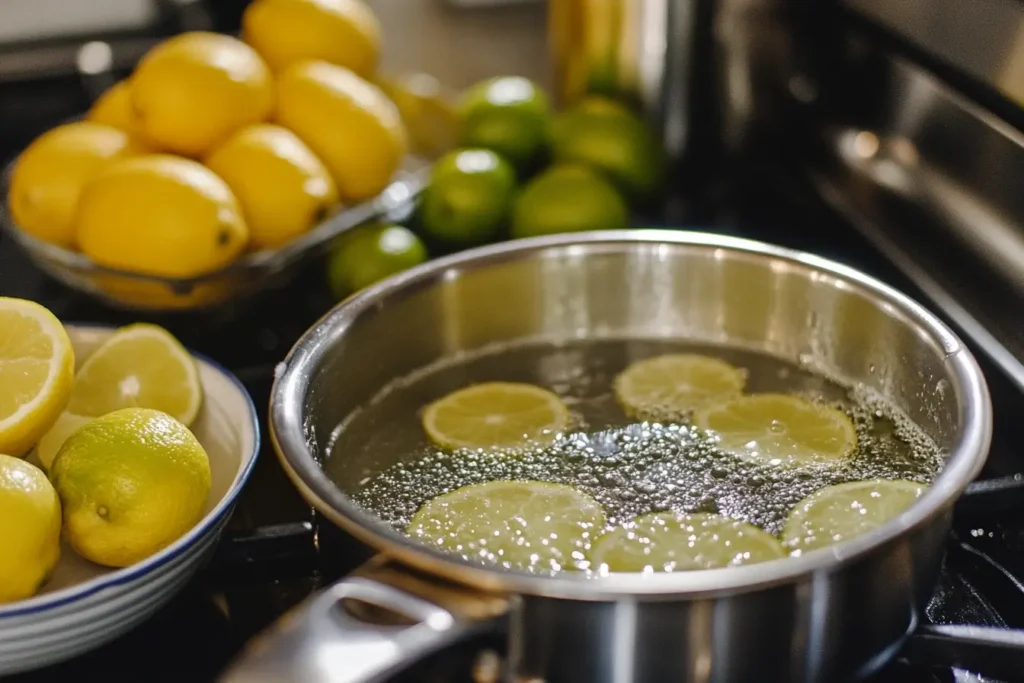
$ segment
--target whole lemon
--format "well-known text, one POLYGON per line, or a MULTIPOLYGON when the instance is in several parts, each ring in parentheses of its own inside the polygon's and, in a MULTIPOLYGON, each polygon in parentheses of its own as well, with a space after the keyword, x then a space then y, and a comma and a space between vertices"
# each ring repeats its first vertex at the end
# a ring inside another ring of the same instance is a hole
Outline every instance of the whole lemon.
POLYGON ((87 112, 86 120, 111 126, 129 134, 136 146, 143 148, 148 146, 145 141, 145 136, 133 109, 131 97, 131 84, 127 78, 116 83, 100 95, 87 112))
POLYGON ((251 246, 256 249, 275 248, 303 234, 328 215, 338 202, 337 188, 327 169, 311 150, 290 130, 271 124, 261 124, 241 130, 212 152, 205 160, 206 165, 226 182, 239 200, 250 232, 251 246))
POLYGON ((376 68, 380 52, 381 28, 372 11, 363 0, 256 0, 248 6, 242 17, 243 39, 261 54, 275 72, 299 61, 322 60, 350 69, 364 78, 371 78, 376 68))
POLYGON ((188 532, 202 517, 211 486, 211 472, 207 453, 187 427, 165 413, 148 409, 130 408, 116 411, 85 424, 65 441, 51 466, 51 480, 59 496, 63 512, 64 538, 75 551, 88 560, 107 566, 124 567, 145 559, 169 545, 188 532))
POLYGON ((18 458, 0 454, 0 540, 0 604, 30 597, 42 586, 56 565, 60 555, 61 509, 57 494, 44 473, 34 466, 18 458))
POLYGON ((168 155, 142 155, 112 165, 83 189, 76 225, 78 241, 83 252, 98 264, 129 271, 174 278, 194 277, 226 266, 244 250, 248 240, 248 230, 237 201, 227 184, 209 169, 195 161, 168 155))
POLYGON ((158 45, 144 56, 132 77, 131 96, 133 109, 148 140, 163 149, 187 156, 199 157, 241 127, 263 121, 270 115, 273 101, 273 88, 269 69, 260 56, 242 41, 227 35, 198 31, 181 34, 158 45))
POLYGON ((75 246, 74 219, 82 186, 112 161, 139 152, 126 133, 110 126, 92 122, 75 122, 53 128, 32 142, 19 156, 12 171, 8 201, 12 219, 24 231, 44 241, 67 248, 75 246))
POLYGON ((335 181, 342 199, 350 203, 366 200, 380 193, 389 183, 406 153, 406 135, 398 109, 376 86, 362 79, 348 69, 320 61, 296 63, 283 71, 277 80, 276 101, 276 121, 296 133, 326 165, 335 181))

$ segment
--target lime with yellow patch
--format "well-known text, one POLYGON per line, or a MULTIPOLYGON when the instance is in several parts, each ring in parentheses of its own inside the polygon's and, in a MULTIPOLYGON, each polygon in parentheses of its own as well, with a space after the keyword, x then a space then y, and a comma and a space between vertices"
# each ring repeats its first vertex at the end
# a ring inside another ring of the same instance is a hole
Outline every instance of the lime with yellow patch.
POLYGON ((174 336, 159 326, 140 323, 119 329, 85 360, 77 375, 68 405, 69 412, 81 417, 99 417, 123 408, 148 408, 164 412, 187 426, 194 421, 202 405, 203 391, 196 361, 174 336))
POLYGON ((594 544, 590 556, 592 570, 600 572, 670 572, 722 568, 762 562, 785 557, 786 553, 781 543, 771 534, 751 524, 708 513, 687 514, 672 512, 661 512, 642 516, 601 536, 594 544))
POLYGON ((808 551, 828 546, 866 533, 887 523, 911 505, 926 489, 927 485, 905 480, 872 479, 845 483, 823 488, 800 501, 789 514, 782 535, 785 545, 793 550, 808 551))
POLYGON ((0 454, 0 539, 0 604, 28 598, 35 594, 45 582, 58 562, 60 554, 61 508, 57 494, 44 473, 36 467, 21 459, 0 454))
POLYGON ((0 452, 21 456, 31 449, 52 425, 66 405, 74 377, 74 354, 71 342, 62 324, 50 311, 35 302, 0 296, 0 406, 0 452))
POLYGON ((447 395, 427 406, 422 418, 424 429, 435 444, 448 449, 512 448, 533 443, 550 443, 567 428, 569 417, 568 409, 556 394, 540 387, 525 383, 501 382, 488 382, 470 386, 447 395))
POLYGON ((666 354, 638 361, 627 367, 614 381, 614 390, 619 403, 630 416, 637 418, 677 417, 718 402, 740 396, 746 381, 746 372, 719 359, 698 354, 666 354))
POLYGON ((482 484, 466 486, 430 500, 415 515, 406 529, 409 535, 430 546, 471 560, 497 564, 505 568, 541 572, 585 567, 585 554, 592 540, 605 526, 605 515, 600 505, 589 496, 571 486, 535 481, 495 481, 482 484))
POLYGON ((93 420, 79 429, 67 439, 54 460, 50 475, 63 507, 64 538, 77 553, 88 560, 105 566, 124 567, 142 561, 170 545, 189 531, 202 517, 211 485, 211 472, 207 453, 187 427, 163 412, 130 407, 93 420))
POLYGON ((697 415, 697 423, 701 428, 713 432, 719 449, 743 458, 773 464, 806 465, 833 462, 849 457, 857 447, 856 429, 848 416, 840 410, 789 395, 765 393, 740 397, 702 410, 697 415))

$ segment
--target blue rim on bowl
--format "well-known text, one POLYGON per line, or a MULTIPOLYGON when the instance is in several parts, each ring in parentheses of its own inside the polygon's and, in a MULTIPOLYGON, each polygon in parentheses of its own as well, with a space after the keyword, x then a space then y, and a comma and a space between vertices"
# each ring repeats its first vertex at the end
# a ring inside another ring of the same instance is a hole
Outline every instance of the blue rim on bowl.
MULTIPOLYGON (((186 534, 167 547, 143 561, 61 590, 0 606, 0 621, 9 618, 41 613, 86 598, 106 589, 126 584, 167 564, 187 550, 219 523, 231 510, 257 462, 261 444, 260 426, 254 402, 248 391, 239 379, 219 363, 203 355, 189 351, 193 357, 220 373, 236 388, 245 399, 254 435, 252 452, 243 468, 237 473, 229 489, 206 516, 186 534)), ((69 323, 64 326, 102 330, 117 329, 110 325, 69 323)))

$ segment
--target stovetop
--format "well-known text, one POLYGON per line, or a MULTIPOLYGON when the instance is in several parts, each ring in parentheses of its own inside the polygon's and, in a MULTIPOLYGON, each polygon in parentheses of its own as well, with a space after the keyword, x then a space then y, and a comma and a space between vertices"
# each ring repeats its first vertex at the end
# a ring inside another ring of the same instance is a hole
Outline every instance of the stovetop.
MULTIPOLYGON (((371 551, 316 515, 289 484, 265 437, 259 461, 214 559, 181 594, 144 625, 105 647, 57 666, 10 678, 11 683, 38 683, 68 679, 119 681, 212 681, 248 639, 316 589, 349 572, 371 556, 371 551)), ((312 267, 291 284, 247 303, 208 313, 155 317, 117 311, 102 306, 43 277, 8 239, 0 238, 0 295, 30 298, 42 302, 65 321, 123 324, 143 318, 166 326, 189 347, 220 362, 235 373, 253 396, 264 425, 273 369, 301 333, 334 304, 322 278, 322 269, 312 267)), ((1021 469, 1014 445, 1021 443, 1017 416, 1024 399, 994 368, 985 367, 994 397, 997 431, 987 477, 1001 477, 1003 495, 977 499, 959 513, 939 585, 924 617, 933 624, 969 624, 1024 629, 1024 504, 1014 511, 1016 500, 1024 501, 1024 483, 1012 475, 1021 469)), ((671 227, 691 227, 759 239, 818 253, 861 269, 923 300, 923 296, 845 223, 821 203, 800 176, 776 165, 751 162, 713 192, 697 191, 682 178, 675 200, 648 222, 671 227)), ((501 634, 491 633, 422 661, 398 678, 404 681, 492 681, 492 658, 501 654, 501 634)), ((949 666, 929 668, 896 661, 877 676, 878 682, 978 682, 991 680, 949 666)), ((0 133, 0 158, 12 152, 11 139, 0 133)), ((43 116, 33 122, 40 129, 48 125, 43 116)))

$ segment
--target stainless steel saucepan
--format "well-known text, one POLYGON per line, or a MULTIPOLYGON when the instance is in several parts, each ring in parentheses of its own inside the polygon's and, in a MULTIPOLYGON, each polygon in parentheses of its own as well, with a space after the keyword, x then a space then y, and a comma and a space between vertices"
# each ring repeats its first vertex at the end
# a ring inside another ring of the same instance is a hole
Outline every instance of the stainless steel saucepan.
MULTIPOLYGON (((336 307, 306 333, 279 368, 270 405, 271 431, 283 465, 304 496, 335 524, 380 550, 384 559, 314 597, 255 642, 223 679, 233 683, 259 681, 345 682, 381 680, 426 653, 455 641, 483 621, 508 616, 510 681, 613 683, 771 681, 814 682, 866 675, 889 660, 913 631, 936 582, 955 502, 984 465, 991 435, 991 407, 985 380, 970 352, 942 322, 904 295, 854 270, 816 257, 758 243, 702 233, 640 230, 566 235, 505 243, 444 258, 375 285, 336 307), (402 453, 333 453, 343 474, 329 479, 320 465, 333 429, 387 383, 443 357, 495 343, 524 339, 570 340, 626 337, 682 340, 740 346, 814 364, 821 370, 874 388, 901 409, 949 454, 941 475, 917 502, 881 529, 799 557, 734 568, 650 575, 620 574, 596 579, 570 572, 544 577, 472 564, 413 542, 352 501, 360 480, 406 456, 402 453)), ((999 633, 980 629, 971 632, 984 643, 999 633)))

